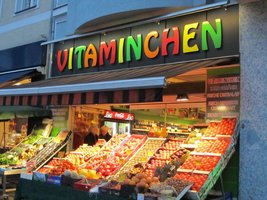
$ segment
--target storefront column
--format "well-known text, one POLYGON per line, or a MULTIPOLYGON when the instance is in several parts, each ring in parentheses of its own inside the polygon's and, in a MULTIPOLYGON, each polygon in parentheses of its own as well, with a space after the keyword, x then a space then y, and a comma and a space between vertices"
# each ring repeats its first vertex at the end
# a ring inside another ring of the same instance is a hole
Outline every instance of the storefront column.
POLYGON ((267 1, 259 1, 255 3, 240 4, 240 42, 241 64, 241 121, 240 144, 240 174, 239 199, 246 200, 252 199, 255 200, 261 200, 266 198, 267 194, 267 186, 266 182, 267 178, 267 172, 266 168, 267 164, 267 134, 266 130, 267 112, 267 59, 266 55, 267 49, 267 38, 266 34, 267 30, 267 1))

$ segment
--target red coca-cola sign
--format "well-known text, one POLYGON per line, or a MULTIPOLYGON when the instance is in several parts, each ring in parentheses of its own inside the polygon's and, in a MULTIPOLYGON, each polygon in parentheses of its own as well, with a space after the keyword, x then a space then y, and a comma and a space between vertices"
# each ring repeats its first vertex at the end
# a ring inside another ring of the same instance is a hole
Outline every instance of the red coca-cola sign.
POLYGON ((134 114, 128 113, 117 112, 106 110, 104 113, 104 118, 113 119, 125 120, 132 121, 134 120, 134 114))

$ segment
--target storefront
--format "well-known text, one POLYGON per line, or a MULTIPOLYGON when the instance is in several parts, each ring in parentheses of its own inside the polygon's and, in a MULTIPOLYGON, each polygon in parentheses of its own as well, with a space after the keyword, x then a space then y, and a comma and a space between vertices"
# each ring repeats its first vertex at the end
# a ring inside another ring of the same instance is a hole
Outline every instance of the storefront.
MULTIPOLYGON (((46 46, 40 46, 43 41, 38 41, 36 42, 3 50, 0 51, 0 88, 22 85, 36 81, 42 80, 45 78, 44 71, 44 67, 46 64, 46 53, 47 49, 46 46)), ((35 117, 40 117, 51 116, 47 111, 42 108, 37 108, 29 106, 21 107, 13 106, 13 102, 9 102, 11 106, 0 106, 0 147, 1 151, 5 151, 11 148, 20 142, 27 134, 32 128, 31 123, 28 129, 28 118, 35 117)))
MULTIPOLYGON (((240 82, 238 12, 238 5, 198 12, 183 16, 172 16, 156 22, 133 26, 103 33, 98 33, 77 38, 60 41, 50 44, 52 51, 52 61, 49 79, 21 86, 4 88, 0 90, 0 105, 9 106, 49 106, 55 112, 59 113, 55 120, 68 120, 68 128, 74 132, 72 143, 77 147, 78 134, 82 137, 87 132, 89 127, 95 125, 99 127, 103 124, 107 125, 114 139, 119 138, 126 134, 129 138, 125 140, 140 140, 138 145, 133 149, 129 150, 127 159, 113 171, 102 171, 110 160, 102 161, 96 169, 105 177, 113 176, 116 180, 120 180, 122 175, 119 170, 134 166, 126 162, 134 157, 136 152, 145 151, 145 145, 148 145, 145 153, 150 156, 144 162, 147 174, 150 175, 157 164, 153 165, 152 161, 159 153, 159 147, 169 148, 165 145, 172 139, 176 145, 174 149, 169 149, 167 157, 159 160, 169 159, 179 147, 195 152, 192 157, 203 156, 208 160, 213 156, 218 159, 215 164, 209 161, 208 169, 201 168, 195 176, 203 176, 205 180, 198 187, 196 181, 194 188, 197 192, 189 193, 204 199, 222 173, 234 151, 238 136, 238 123, 240 104, 240 82), (227 148, 221 151, 218 158, 211 149, 210 143, 227 143, 227 148), (201 151, 201 145, 193 148, 191 145, 202 143, 205 150, 201 151), (67 109, 68 114, 60 113, 60 109, 67 109), (215 119, 220 123, 212 123, 215 119), (219 140, 217 135, 223 135, 219 140), (184 147, 180 146, 182 142, 184 147)), ((182 167, 180 173, 192 173, 198 166, 191 168, 187 162, 187 167, 182 167)), ((47 173, 48 168, 42 167, 39 172, 47 173)), ((117 147, 104 145, 105 150, 117 147)), ((69 154, 67 158, 75 163, 73 157, 69 154)), ((235 185, 234 194, 237 198, 237 185, 235 185)), ((101 152, 97 146, 93 152, 101 152)))

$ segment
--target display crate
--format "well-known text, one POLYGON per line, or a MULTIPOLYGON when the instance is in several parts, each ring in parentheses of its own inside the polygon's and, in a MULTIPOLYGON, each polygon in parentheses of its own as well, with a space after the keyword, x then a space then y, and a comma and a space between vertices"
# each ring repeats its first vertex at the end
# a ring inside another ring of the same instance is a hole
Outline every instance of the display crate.
POLYGON ((122 174, 130 171, 129 170, 129 169, 134 167, 134 165, 139 164, 143 164, 143 165, 148 162, 148 161, 154 153, 155 152, 157 151, 165 140, 164 138, 148 138, 142 147, 137 150, 136 152, 125 164, 113 178, 118 179, 119 179, 120 174, 122 174), (145 152, 146 156, 142 155, 144 154, 143 151, 147 151, 149 152, 145 152), (151 145, 153 146, 151 150, 151 145))
MULTIPOLYGON (((27 166, 29 171, 36 170, 40 169, 43 165, 57 154, 61 149, 67 145, 71 132, 67 131, 66 131, 67 133, 63 136, 61 136, 62 140, 56 140, 56 138, 50 141, 50 143, 45 147, 33 158, 29 161, 27 162, 33 164, 27 166)), ((64 130, 63 132, 65 132, 64 130)))
POLYGON ((97 179, 82 179, 82 180, 75 182, 73 186, 74 189, 85 191, 88 191, 94 187, 100 184, 101 181, 97 179))
POLYGON ((119 194, 119 193, 121 189, 121 184, 119 182, 115 181, 111 180, 113 181, 106 182, 108 183, 103 184, 100 186, 99 187, 99 192, 111 194, 119 194))
POLYGON ((61 176, 61 185, 73 187, 75 183, 81 180, 81 178, 73 178, 68 176, 62 175, 61 176))

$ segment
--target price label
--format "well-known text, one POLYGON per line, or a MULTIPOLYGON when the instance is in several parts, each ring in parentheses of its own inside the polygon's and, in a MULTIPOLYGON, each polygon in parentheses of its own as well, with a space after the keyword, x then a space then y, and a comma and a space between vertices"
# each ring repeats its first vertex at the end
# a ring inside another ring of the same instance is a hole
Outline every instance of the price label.
POLYGON ((170 169, 170 171, 172 171, 176 168, 175 165, 172 165, 170 169))
POLYGON ((144 200, 144 194, 140 193, 138 193, 137 196, 137 200, 144 200))

